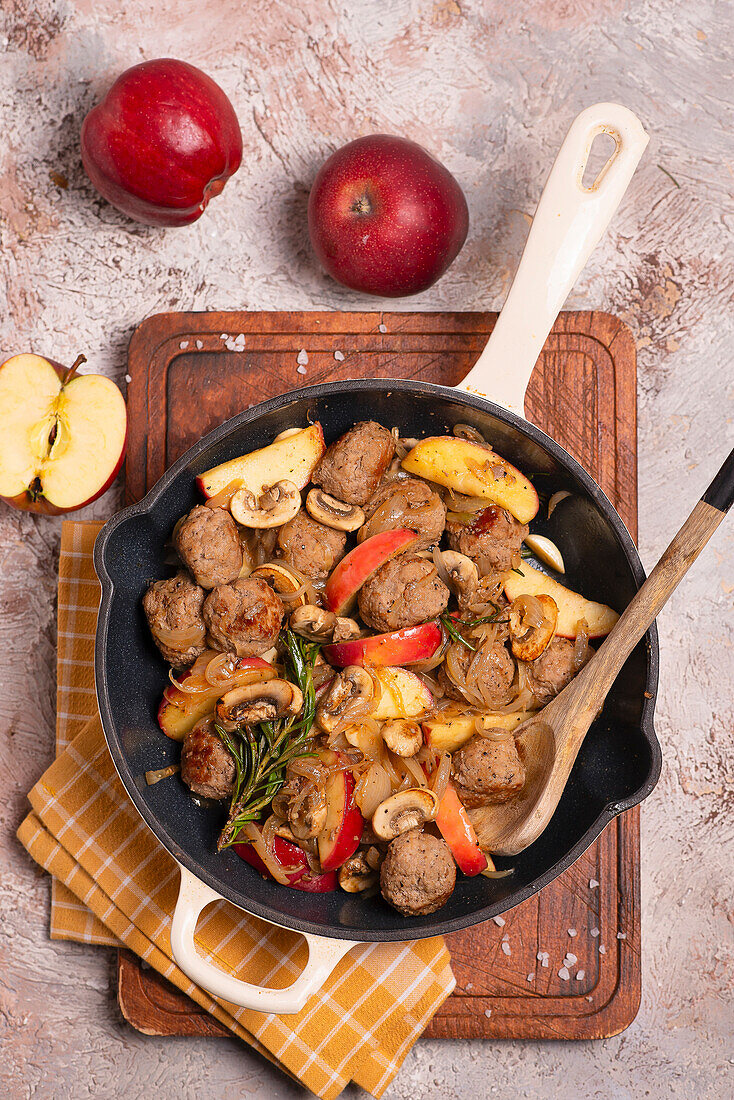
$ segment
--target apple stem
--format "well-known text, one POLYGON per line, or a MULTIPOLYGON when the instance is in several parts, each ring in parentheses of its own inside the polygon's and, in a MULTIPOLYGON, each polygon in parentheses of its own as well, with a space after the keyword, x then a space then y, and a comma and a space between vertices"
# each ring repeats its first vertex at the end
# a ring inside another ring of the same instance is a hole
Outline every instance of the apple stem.
POLYGON ((87 361, 86 357, 82 354, 80 354, 72 365, 65 374, 62 381, 62 385, 65 386, 73 377, 80 366, 87 361))

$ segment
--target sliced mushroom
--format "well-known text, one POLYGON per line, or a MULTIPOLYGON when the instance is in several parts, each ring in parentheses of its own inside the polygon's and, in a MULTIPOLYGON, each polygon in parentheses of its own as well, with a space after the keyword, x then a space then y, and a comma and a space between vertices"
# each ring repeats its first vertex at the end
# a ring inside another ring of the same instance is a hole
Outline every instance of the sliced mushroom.
POLYGON ((402 833, 420 827, 436 818, 439 805, 439 797, 428 788, 408 788, 392 795, 379 805, 372 818, 372 826, 375 833, 380 839, 390 841, 402 833))
POLYGON ((382 738, 389 749, 397 755, 404 758, 411 758, 419 751, 423 744, 423 737, 420 723, 411 720, 399 719, 385 723, 381 731, 382 738))
POLYGON ((456 551, 448 550, 441 552, 441 561, 449 575, 449 585, 455 595, 468 595, 479 584, 479 573, 476 563, 469 557, 456 551))
POLYGON ((509 627, 512 653, 518 660, 529 661, 536 660, 544 651, 554 636, 558 617, 558 607, 553 598, 545 594, 534 596, 524 594, 514 599, 509 609, 509 627))
POLYGON ((296 516, 301 506, 300 492, 294 483, 287 480, 281 480, 263 491, 257 499, 254 493, 247 489, 240 489, 232 497, 230 503, 230 511, 234 519, 244 527, 256 529, 267 529, 282 526, 296 516))
POLYGON ((348 893, 359 893, 376 886, 378 879, 377 871, 371 867, 362 853, 357 853, 343 864, 338 873, 339 886, 348 893))
POLYGON ((289 626, 295 633, 312 641, 325 642, 332 640, 337 622, 337 616, 331 612, 312 604, 307 604, 295 609, 290 615, 289 626))
POLYGON ((334 731, 339 723, 355 719, 367 713, 372 709, 374 696, 374 681, 369 672, 359 666, 347 666, 337 674, 317 707, 316 716, 318 723, 325 732, 330 733, 334 731))
POLYGON ((274 679, 264 683, 255 683, 233 689, 222 696, 216 703, 216 712, 219 719, 226 723, 234 725, 249 725, 297 714, 301 710, 303 703, 303 695, 297 686, 284 679, 274 679))
POLYGON ((362 631, 358 623, 353 619, 346 617, 337 616, 336 623, 333 633, 332 642, 343 642, 361 637, 362 631))
POLYGON ((331 528, 347 532, 351 532, 361 527, 365 520, 364 511, 358 506, 348 504, 326 493, 321 488, 313 488, 308 494, 306 500, 306 510, 313 519, 331 528))
POLYGON ((304 578, 297 576, 289 567, 276 563, 269 563, 259 566, 253 570, 251 576, 262 577, 284 601, 288 607, 304 605, 310 603, 309 594, 314 597, 315 593, 308 583, 304 590, 304 578))

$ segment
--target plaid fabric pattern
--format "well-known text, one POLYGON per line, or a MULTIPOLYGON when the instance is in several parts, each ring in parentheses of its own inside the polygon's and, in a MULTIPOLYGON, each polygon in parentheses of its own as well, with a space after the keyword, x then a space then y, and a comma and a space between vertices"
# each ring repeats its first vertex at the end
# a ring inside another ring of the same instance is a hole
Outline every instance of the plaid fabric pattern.
MULTIPOLYGON (((142 822, 122 788, 108 752, 96 710, 92 668, 95 619, 100 591, 93 574, 91 552, 99 524, 64 523, 59 590, 59 716, 57 726, 59 755, 28 795, 32 809, 17 833, 29 853, 55 877, 51 930, 54 937, 94 943, 124 943, 236 1034, 322 1098, 336 1097, 350 1080, 379 1097, 396 1074, 408 1051, 454 986, 448 953, 442 939, 393 944, 365 944, 353 949, 298 1015, 281 1017, 249 1011, 214 998, 188 980, 171 959, 169 928, 178 888, 178 867, 142 822)), ((283 987, 296 978, 307 956, 304 941, 296 934, 270 926, 222 901, 204 912, 196 932, 197 948, 224 969, 261 984, 283 987)))

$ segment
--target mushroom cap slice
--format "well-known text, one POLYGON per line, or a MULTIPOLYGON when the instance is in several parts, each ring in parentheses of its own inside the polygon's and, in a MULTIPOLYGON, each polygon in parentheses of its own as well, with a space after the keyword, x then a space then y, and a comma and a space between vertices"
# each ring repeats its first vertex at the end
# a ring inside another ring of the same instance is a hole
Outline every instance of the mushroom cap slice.
POLYGON ((372 819, 372 827, 376 835, 383 840, 391 840, 404 832, 420 827, 436 818, 439 806, 439 797, 429 788, 409 788, 398 792, 385 799, 377 808, 372 819))
POLYGON ((303 696, 301 690, 289 681, 282 679, 274 679, 267 682, 250 684, 236 688, 226 693, 217 701, 215 709, 218 718, 227 723, 238 725, 249 725, 297 714, 303 706, 303 696))
POLYGON ((322 642, 331 641, 338 621, 335 614, 313 604, 306 604, 295 609, 290 615, 289 626, 295 633, 312 641, 322 642))
POLYGON ((449 586, 455 594, 467 593, 474 589, 479 583, 479 572, 476 563, 468 556, 452 550, 441 551, 441 561, 447 572, 450 580, 449 586))
POLYGON ((347 532, 355 531, 364 524, 365 516, 363 509, 359 506, 346 503, 326 493, 321 489, 317 487, 310 490, 307 496, 305 505, 307 511, 311 518, 320 523, 331 528, 347 532))
POLYGON ((545 594, 534 596, 525 594, 515 598, 509 608, 509 627, 512 652, 516 659, 526 661, 536 660, 545 650, 554 636, 558 618, 558 607, 553 598, 545 594))
POLYGON ((423 736, 420 724, 416 721, 405 719, 397 719, 384 724, 381 730, 382 739, 390 751, 403 758, 411 758, 419 751, 423 744, 423 736))
POLYGON ((321 728, 327 733, 332 733, 341 722, 349 722, 369 712, 374 706, 375 683, 370 673, 359 665, 344 667, 334 679, 324 696, 319 703, 316 712, 316 719, 321 728))
POLYGON ((264 490, 259 497, 246 488, 240 489, 232 496, 229 507, 233 518, 242 526, 255 529, 267 529, 281 526, 293 519, 302 506, 300 492, 293 482, 282 479, 264 490))

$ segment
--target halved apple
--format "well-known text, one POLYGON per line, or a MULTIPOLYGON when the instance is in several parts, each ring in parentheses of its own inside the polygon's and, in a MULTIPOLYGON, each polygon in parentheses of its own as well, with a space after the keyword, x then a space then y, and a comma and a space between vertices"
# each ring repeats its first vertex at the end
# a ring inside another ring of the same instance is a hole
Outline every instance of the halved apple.
POLYGON ((127 430, 126 403, 118 387, 108 378, 93 374, 77 375, 76 370, 83 357, 69 370, 38 355, 20 354, 9 359, 0 368, 0 497, 15 508, 39 513, 58 514, 76 510, 98 498, 113 482, 123 462, 127 430))
POLYGON ((318 838, 319 858, 323 872, 335 870, 353 855, 359 845, 364 825, 364 820, 354 800, 355 783, 351 772, 336 772, 328 777, 325 787, 327 806, 327 814, 326 823, 318 838))
MULTIPOLYGON (((172 684, 165 689, 157 714, 158 723, 162 731, 170 738, 177 741, 182 741, 187 733, 203 718, 213 712, 215 704, 225 689, 221 687, 205 686, 195 692, 186 692, 172 684)), ((254 680, 269 680, 277 677, 277 670, 267 662, 259 658, 241 658, 236 661, 237 672, 231 686, 242 686, 254 680)), ((178 677, 180 683, 184 683, 194 675, 190 669, 178 677)))
MULTIPOLYGON (((432 749, 438 752, 446 751, 452 753, 460 748, 475 735, 475 716, 460 714, 443 713, 436 717, 427 719, 421 723, 426 744, 432 749)), ((487 713, 480 716, 484 729, 497 728, 514 730, 530 717, 530 712, 518 711, 511 713, 487 713)))
POLYGON ((538 495, 532 483, 517 469, 487 446, 464 438, 450 437, 428 437, 420 441, 401 461, 405 470, 467 496, 478 497, 505 508, 521 523, 529 523, 537 513, 539 505, 538 495))
POLYGON ((370 713, 370 717, 379 721, 420 717, 433 705, 433 696, 429 689, 418 676, 406 669, 399 667, 383 666, 374 669, 373 675, 379 682, 382 689, 376 708, 370 713))
POLYGON ((345 667, 349 665, 360 665, 365 667, 410 664, 426 660, 434 655, 442 639, 441 629, 434 621, 388 633, 366 637, 324 646, 322 652, 328 663, 335 667, 345 667))
POLYGON ((300 490, 307 485, 325 449, 321 423, 317 422, 288 436, 278 438, 268 446, 230 460, 205 472, 197 478, 197 484, 205 498, 212 498, 234 482, 249 490, 257 497, 261 495, 264 489, 282 480, 290 481, 300 490))
POLYGON ((323 594, 324 607, 340 616, 346 615, 354 604, 358 591, 377 570, 387 561, 408 549, 419 537, 415 530, 400 528, 381 532, 367 539, 348 553, 336 566, 327 580, 323 594))
POLYGON ((533 568, 524 560, 519 567, 522 575, 512 570, 504 575, 504 593, 510 601, 521 595, 548 595, 554 600, 558 608, 558 618, 555 633, 562 638, 572 639, 577 636, 579 622, 584 619, 588 625, 590 639, 606 637, 619 619, 619 614, 607 605, 592 601, 570 590, 549 576, 533 568))

